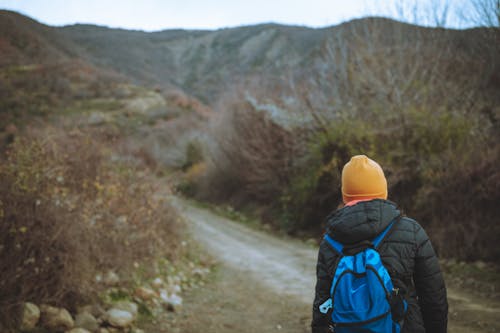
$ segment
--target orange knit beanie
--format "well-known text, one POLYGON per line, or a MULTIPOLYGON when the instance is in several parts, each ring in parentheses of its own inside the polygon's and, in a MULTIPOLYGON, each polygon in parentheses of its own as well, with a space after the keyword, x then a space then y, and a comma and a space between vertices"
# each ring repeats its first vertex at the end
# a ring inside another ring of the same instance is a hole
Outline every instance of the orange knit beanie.
POLYGON ((379 198, 383 199, 387 199, 387 182, 382 169, 378 163, 370 159, 364 155, 357 155, 352 157, 350 161, 344 166, 342 173, 342 191, 344 203, 354 200, 362 200, 379 198))

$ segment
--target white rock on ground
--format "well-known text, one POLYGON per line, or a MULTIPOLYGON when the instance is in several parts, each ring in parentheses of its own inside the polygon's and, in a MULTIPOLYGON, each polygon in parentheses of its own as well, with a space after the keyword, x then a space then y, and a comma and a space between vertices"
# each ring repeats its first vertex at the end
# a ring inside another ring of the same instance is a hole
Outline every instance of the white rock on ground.
POLYGON ((41 305, 40 308, 41 313, 40 320, 41 326, 47 329, 55 331, 65 331, 70 329, 74 327, 74 322, 72 317, 66 309, 62 308, 58 308, 47 305, 41 305))
POLYGON ((168 310, 171 311, 178 312, 182 307, 182 298, 179 296, 175 294, 170 294, 170 296, 166 290, 161 290, 160 293, 160 297, 161 299, 167 307, 168 310))
POLYGON ((99 324, 96 318, 90 312, 84 312, 78 313, 75 317, 75 326, 79 328, 83 328, 87 330, 92 332, 97 330, 99 328, 99 324))
POLYGON ((138 306, 136 303, 127 301, 120 301, 113 304, 113 308, 116 309, 126 311, 132 314, 134 321, 137 317, 138 313, 138 306))
POLYGON ((24 331, 29 331, 35 328, 40 318, 40 309, 35 304, 28 302, 24 304, 22 321, 21 326, 21 330, 24 331))
POLYGON ((107 322, 114 327, 123 328, 130 326, 134 320, 133 316, 130 312, 113 308, 107 311, 107 322))
POLYGON ((171 290, 171 294, 177 294, 182 292, 182 289, 180 285, 176 284, 177 285, 171 286, 172 292, 171 290))
POLYGON ((159 289, 163 287, 165 284, 163 280, 159 277, 158 277, 153 280, 152 285, 155 289, 159 289))

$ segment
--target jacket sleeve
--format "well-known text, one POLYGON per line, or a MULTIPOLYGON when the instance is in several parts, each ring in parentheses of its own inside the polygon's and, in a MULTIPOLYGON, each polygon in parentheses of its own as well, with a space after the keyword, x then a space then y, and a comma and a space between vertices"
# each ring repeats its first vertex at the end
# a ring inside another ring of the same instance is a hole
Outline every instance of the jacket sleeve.
POLYGON ((312 312, 312 321, 311 325, 312 333, 325 333, 329 332, 329 326, 330 320, 327 314, 322 314, 319 310, 319 306, 325 302, 329 297, 332 279, 328 267, 328 263, 332 260, 326 260, 329 255, 324 252, 329 252, 327 247, 323 241, 320 247, 318 255, 316 273, 317 281, 316 279, 315 295, 312 312))
POLYGON ((422 313, 425 328, 427 333, 447 333, 447 327, 448 307, 446 289, 439 262, 428 236, 425 232, 423 228, 418 225, 416 232, 416 237, 417 249, 415 261, 414 280, 418 298, 419 305, 422 313))

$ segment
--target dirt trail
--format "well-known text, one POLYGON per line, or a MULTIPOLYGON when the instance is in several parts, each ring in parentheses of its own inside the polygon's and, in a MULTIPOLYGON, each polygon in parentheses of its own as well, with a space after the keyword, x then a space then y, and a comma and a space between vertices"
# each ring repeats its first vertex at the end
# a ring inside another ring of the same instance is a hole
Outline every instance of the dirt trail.
MULTIPOLYGON (((194 238, 212 255, 220 261, 221 266, 212 282, 205 288, 193 291, 187 294, 185 320, 181 320, 180 326, 183 332, 197 333, 252 332, 308 332, 311 315, 311 303, 314 295, 315 269, 317 250, 299 241, 291 239, 279 239, 270 235, 250 229, 245 226, 216 215, 209 211, 195 207, 183 201, 175 199, 180 211, 190 223, 194 238)), ((449 289, 450 317, 449 332, 453 333, 500 332, 500 325, 498 319, 500 315, 500 302, 489 300, 479 300, 461 291, 449 289)))

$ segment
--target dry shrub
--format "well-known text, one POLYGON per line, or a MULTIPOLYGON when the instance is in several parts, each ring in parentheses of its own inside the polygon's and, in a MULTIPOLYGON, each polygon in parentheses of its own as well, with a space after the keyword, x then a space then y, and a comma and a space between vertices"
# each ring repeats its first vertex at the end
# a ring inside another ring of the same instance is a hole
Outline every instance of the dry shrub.
POLYGON ((90 136, 74 131, 68 134, 56 129, 37 131, 28 138, 20 138, 11 146, 6 159, 0 167, 0 267, 2 274, 0 281, 0 321, 4 326, 1 331, 8 330, 17 325, 20 306, 24 301, 52 304, 72 308, 86 298, 95 295, 99 288, 95 281, 96 273, 112 269, 125 277, 132 271, 134 262, 145 263, 144 267, 153 267, 147 263, 159 257, 174 259, 177 252, 179 239, 179 223, 173 208, 153 194, 157 191, 151 184, 145 171, 111 161, 109 146, 102 135, 95 133, 90 136))
POLYGON ((429 225, 429 233, 435 241, 439 253, 444 256, 472 260, 478 260, 500 262, 500 250, 497 244, 500 234, 500 225, 498 224, 500 195, 500 171, 498 167, 500 160, 500 146, 496 145, 481 152, 476 152, 471 159, 464 161, 451 161, 444 172, 436 177, 436 181, 429 184, 425 192, 421 193, 420 203, 417 207, 421 221, 429 225))
POLYGON ((200 137, 201 129, 206 126, 206 120, 201 118, 196 113, 186 113, 172 119, 157 122, 154 127, 143 128, 128 140, 127 147, 133 151, 140 152, 141 157, 145 157, 150 160, 155 162, 157 168, 163 167, 172 168, 183 168, 188 162, 186 154, 187 150, 191 142, 204 140, 200 137))
POLYGON ((295 133, 279 125, 264 111, 257 110, 240 96, 236 96, 222 103, 223 108, 213 122, 211 132, 213 140, 208 148, 209 162, 206 175, 200 187, 201 197, 222 200, 230 199, 234 203, 249 201, 267 204, 277 200, 287 186, 295 159, 299 156, 299 147, 295 133))

